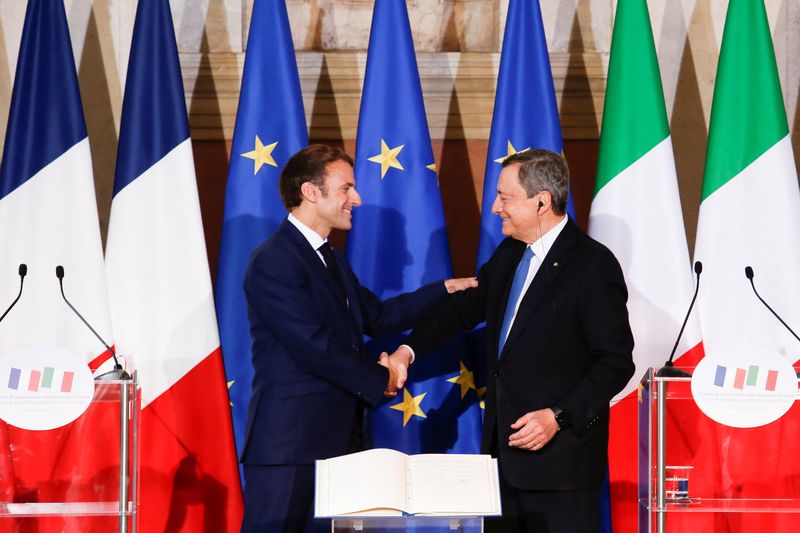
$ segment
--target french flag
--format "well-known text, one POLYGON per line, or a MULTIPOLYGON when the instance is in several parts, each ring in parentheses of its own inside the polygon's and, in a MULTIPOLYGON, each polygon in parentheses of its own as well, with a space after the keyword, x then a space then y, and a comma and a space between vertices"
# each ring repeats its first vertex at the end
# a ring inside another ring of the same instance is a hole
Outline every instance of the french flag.
MULTIPOLYGON (((19 287, 18 269, 20 262, 29 266, 21 299, 0 325, 0 355, 22 346, 36 344, 62 347, 90 361, 102 362, 107 356, 102 345, 61 300, 55 267, 65 266, 65 293, 103 338, 112 342, 106 283, 90 153, 73 54, 63 2, 59 0, 29 0, 20 45, 0 174, 0 304, 5 308, 17 294, 19 287)), ((107 453, 108 437, 101 435, 89 442, 80 442, 73 430, 79 424, 44 432, 19 430, 0 421, 0 502, 58 501, 105 498, 98 488, 84 482, 111 465, 113 454, 107 453)), ((87 530, 88 524, 54 517, 35 521, 40 530, 57 531, 87 530)))
POLYGON ((101 241, 89 144, 63 2, 54 0, 32 0, 28 3, 18 59, 0 174, 0 300, 4 307, 17 295, 19 263, 29 266, 22 298, 1 324, 0 353, 6 353, 24 344, 36 343, 63 347, 92 361, 103 353, 104 348, 61 300, 55 269, 58 264, 65 267, 65 293, 104 339, 112 341, 101 241))
POLYGON ((107 273, 112 322, 118 328, 117 347, 139 373, 142 389, 141 446, 141 502, 139 522, 140 531, 238 531, 242 509, 240 485, 208 265, 179 60, 168 0, 139 0, 137 9, 123 105, 118 155, 106 253, 107 273))

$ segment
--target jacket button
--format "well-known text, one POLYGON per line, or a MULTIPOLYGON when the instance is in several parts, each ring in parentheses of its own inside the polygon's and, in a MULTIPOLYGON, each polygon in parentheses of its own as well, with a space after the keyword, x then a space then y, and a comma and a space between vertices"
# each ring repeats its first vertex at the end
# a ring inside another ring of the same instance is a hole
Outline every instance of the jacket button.
POLYGON ((495 378, 496 377, 500 377, 504 375, 503 371, 501 370, 499 370, 494 373, 495 378))

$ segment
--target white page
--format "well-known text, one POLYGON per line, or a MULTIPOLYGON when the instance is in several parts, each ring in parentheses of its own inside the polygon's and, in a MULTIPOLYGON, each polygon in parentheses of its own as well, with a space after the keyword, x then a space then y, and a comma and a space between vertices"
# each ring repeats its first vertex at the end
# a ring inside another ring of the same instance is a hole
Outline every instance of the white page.
POLYGON ((375 449, 317 462, 317 482, 327 486, 317 486, 317 497, 327 498, 327 505, 317 505, 318 516, 336 516, 377 509, 386 509, 386 512, 368 513, 389 515, 394 513, 390 509, 405 510, 407 506, 406 489, 406 454, 388 449, 375 449))
POLYGON ((439 454, 425 454, 408 457, 411 473, 411 510, 414 514, 493 515, 500 513, 499 489, 496 461, 487 455, 439 454))

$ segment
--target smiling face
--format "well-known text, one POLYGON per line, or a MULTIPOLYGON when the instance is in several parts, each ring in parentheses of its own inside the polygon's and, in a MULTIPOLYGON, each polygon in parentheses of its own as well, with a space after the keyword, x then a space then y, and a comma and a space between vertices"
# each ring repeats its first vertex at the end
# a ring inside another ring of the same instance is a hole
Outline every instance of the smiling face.
POLYGON ((502 218, 502 234, 530 244, 539 238, 539 223, 538 219, 539 203, 544 195, 540 193, 535 194, 529 199, 525 190, 519 182, 519 176, 520 164, 512 164, 503 168, 498 179, 497 195, 492 206, 492 212, 502 218))
POLYGON ((324 188, 319 189, 319 194, 316 199, 316 219, 318 226, 315 230, 322 236, 327 236, 332 229, 348 230, 352 228, 352 209, 361 205, 361 198, 355 188, 355 182, 353 168, 349 163, 340 160, 326 164, 325 171, 324 188))

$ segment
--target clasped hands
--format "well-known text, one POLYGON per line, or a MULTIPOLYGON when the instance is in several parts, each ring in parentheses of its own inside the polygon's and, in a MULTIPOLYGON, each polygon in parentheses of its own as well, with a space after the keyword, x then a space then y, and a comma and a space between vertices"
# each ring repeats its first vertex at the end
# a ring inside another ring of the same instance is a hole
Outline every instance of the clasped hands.
POLYGON ((398 391, 403 387, 407 379, 408 373, 408 368, 411 362, 412 355, 409 349, 405 346, 401 346, 390 356, 385 352, 381 353, 380 357, 378 362, 389 370, 389 378, 386 390, 384 392, 385 397, 392 397, 396 396, 398 391))
MULTIPOLYGON (((385 397, 392 397, 396 396, 398 391, 403 387, 407 379, 408 373, 408 368, 412 360, 412 354, 408 348, 401 346, 390 356, 385 352, 381 353, 380 357, 378 362, 389 370, 389 378, 386 390, 384 392, 385 397)), ((461 291, 479 286, 476 277, 468 277, 466 278, 455 278, 444 280, 445 287, 448 293, 452 293, 461 291)))

